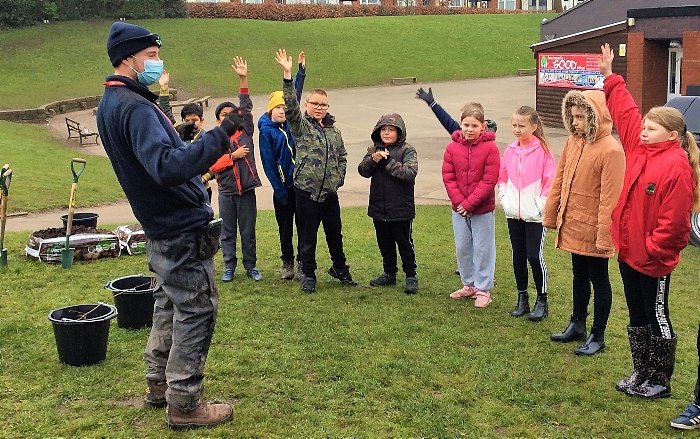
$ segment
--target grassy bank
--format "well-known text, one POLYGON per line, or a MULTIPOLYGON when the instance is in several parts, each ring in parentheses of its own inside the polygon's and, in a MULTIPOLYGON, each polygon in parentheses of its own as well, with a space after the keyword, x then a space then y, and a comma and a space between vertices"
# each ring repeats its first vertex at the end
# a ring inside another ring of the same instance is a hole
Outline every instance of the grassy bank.
POLYGON ((78 206, 87 206, 124 199, 124 195, 108 159, 100 156, 87 156, 65 147, 55 139, 47 127, 24 124, 15 124, 0 120, 0 161, 10 164, 14 171, 9 191, 8 208, 10 212, 28 211, 32 212, 51 208, 67 207, 73 177, 70 168, 71 158, 80 157, 87 159, 86 169, 79 179, 77 202, 78 206))
MULTIPOLYGON (((191 19, 149 20, 136 22, 162 35, 164 44, 161 54, 167 70, 171 72, 171 85, 181 91, 181 96, 230 96, 236 93, 237 80, 230 69, 232 56, 239 55, 249 60, 251 93, 267 93, 279 88, 281 74, 273 55, 280 46, 295 55, 303 49, 307 54, 309 74, 306 87, 338 88, 389 83, 391 77, 417 76, 421 81, 440 81, 510 75, 520 68, 534 67, 534 58, 528 46, 539 41, 539 25, 544 14, 518 14, 514 15, 482 15, 382 17, 313 20, 289 23, 226 19, 191 19)), ((112 72, 106 52, 106 40, 111 21, 95 22, 65 22, 0 32, 0 107, 5 108, 33 107, 60 99, 102 94, 104 77, 112 72)))

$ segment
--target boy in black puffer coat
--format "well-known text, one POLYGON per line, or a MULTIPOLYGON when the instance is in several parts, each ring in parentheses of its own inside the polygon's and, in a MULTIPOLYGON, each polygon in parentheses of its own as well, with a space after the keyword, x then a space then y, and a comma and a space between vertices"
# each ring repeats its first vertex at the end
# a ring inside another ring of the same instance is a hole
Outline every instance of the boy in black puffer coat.
POLYGON ((396 285, 397 261, 396 246, 401 257, 403 270, 406 275, 405 294, 417 294, 418 286, 416 275, 417 266, 412 236, 412 221, 415 217, 414 186, 418 168, 417 154, 415 148, 406 143, 406 134, 405 123, 399 114, 388 114, 381 117, 372 131, 371 138, 374 145, 370 147, 358 167, 359 174, 367 178, 371 178, 368 214, 373 220, 378 244, 382 256, 384 273, 369 282, 371 286, 396 285))

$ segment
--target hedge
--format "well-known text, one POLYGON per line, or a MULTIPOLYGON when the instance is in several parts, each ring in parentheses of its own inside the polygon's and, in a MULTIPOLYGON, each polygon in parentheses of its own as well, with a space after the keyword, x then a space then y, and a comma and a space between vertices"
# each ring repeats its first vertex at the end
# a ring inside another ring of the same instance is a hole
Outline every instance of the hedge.
POLYGON ((228 3, 189 3, 189 18, 227 18, 250 19, 274 21, 298 21, 312 19, 353 17, 423 15, 489 14, 501 14, 528 13, 524 11, 478 8, 454 8, 442 6, 400 6, 368 5, 353 6, 343 5, 295 4, 250 4, 228 3))

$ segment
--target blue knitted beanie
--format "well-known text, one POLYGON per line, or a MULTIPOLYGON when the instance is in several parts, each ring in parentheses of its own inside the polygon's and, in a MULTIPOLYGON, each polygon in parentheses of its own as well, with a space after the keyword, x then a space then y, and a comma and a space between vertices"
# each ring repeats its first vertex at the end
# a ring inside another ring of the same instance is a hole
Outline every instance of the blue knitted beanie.
POLYGON ((108 35, 107 44, 107 50, 111 63, 115 68, 124 59, 142 50, 152 46, 162 47, 162 43, 158 34, 153 34, 146 29, 140 26, 124 22, 115 22, 111 27, 108 35))

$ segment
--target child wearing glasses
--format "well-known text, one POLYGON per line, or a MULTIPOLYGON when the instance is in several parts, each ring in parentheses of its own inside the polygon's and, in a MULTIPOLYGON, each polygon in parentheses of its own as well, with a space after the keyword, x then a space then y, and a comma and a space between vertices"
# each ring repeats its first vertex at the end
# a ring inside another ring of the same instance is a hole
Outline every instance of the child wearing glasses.
POLYGON ((301 112, 291 75, 292 57, 287 55, 286 50, 281 49, 276 52, 276 62, 283 68, 283 94, 285 102, 285 116, 296 143, 296 156, 293 177, 294 182, 299 248, 299 258, 304 276, 301 287, 302 291, 312 294, 316 289, 316 249, 318 228, 322 223, 333 266, 327 271, 331 276, 340 280, 344 285, 357 286, 350 274, 343 248, 340 206, 337 191, 344 183, 347 164, 347 154, 340 130, 335 125, 334 117, 328 113, 328 96, 323 89, 314 89, 309 91, 304 105, 305 112, 301 112))

